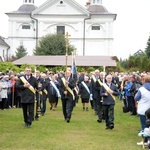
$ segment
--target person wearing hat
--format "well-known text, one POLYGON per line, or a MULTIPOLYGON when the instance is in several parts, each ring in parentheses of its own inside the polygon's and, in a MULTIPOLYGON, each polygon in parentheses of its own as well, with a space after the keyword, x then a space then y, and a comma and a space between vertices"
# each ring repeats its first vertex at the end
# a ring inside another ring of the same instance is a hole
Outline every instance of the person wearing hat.
POLYGON ((11 90, 12 84, 11 84, 9 79, 9 75, 5 75, 3 79, 3 80, 5 84, 8 88, 7 89, 7 102, 6 106, 7 108, 11 108, 12 106, 11 92, 11 90))

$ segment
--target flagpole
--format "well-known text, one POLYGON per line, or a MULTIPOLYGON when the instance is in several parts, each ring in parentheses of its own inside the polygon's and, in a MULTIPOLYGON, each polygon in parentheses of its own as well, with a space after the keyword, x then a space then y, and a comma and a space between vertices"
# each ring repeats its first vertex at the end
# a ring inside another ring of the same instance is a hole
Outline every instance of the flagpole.
MULTIPOLYGON (((72 67, 73 65, 73 51, 72 53, 72 67)), ((72 69, 72 79, 73 77, 73 67, 72 69)))
POLYGON ((106 69, 105 71, 106 67, 104 66, 103 65, 103 70, 104 74, 103 83, 105 83, 105 76, 106 72, 105 74, 106 69))
POLYGON ((67 31, 65 36, 66 42, 66 73, 67 71, 68 59, 68 37, 70 36, 67 31))
POLYGON ((36 67, 35 65, 34 71, 34 75, 36 78, 36 67))

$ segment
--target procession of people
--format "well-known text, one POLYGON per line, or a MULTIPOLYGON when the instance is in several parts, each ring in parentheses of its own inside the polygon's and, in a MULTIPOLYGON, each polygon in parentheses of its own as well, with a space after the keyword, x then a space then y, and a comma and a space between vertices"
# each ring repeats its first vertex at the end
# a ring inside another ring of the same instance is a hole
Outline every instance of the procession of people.
MULTIPOLYGON (((145 83, 150 84, 149 78, 150 74, 145 72, 139 73, 135 72, 131 73, 125 73, 111 72, 107 73, 103 71, 97 69, 89 74, 85 72, 77 72, 77 78, 73 77, 72 70, 69 66, 64 72, 62 71, 55 73, 47 70, 46 72, 41 72, 37 70, 33 73, 31 68, 27 67, 24 72, 17 74, 9 73, 0 75, 0 94, 1 98, 0 103, 0 107, 2 110, 14 108, 22 108, 23 114, 24 127, 31 128, 33 120, 38 121, 40 118, 40 116, 44 116, 48 110, 57 111, 57 106, 60 99, 61 101, 62 109, 62 113, 64 120, 69 124, 73 118, 72 113, 76 104, 80 99, 82 104, 82 111, 87 111, 91 110, 98 117, 94 120, 98 122, 98 123, 105 122, 106 127, 104 128, 111 131, 115 126, 115 115, 114 115, 116 100, 120 99, 123 104, 123 112, 132 115, 140 115, 141 129, 142 131, 145 126, 145 122, 146 118, 144 112, 142 114, 138 114, 137 110, 139 110, 140 105, 140 101, 143 97, 139 94, 138 89, 145 83), (139 103, 139 107, 135 104, 139 103), (47 104, 47 99, 49 104, 47 104), (138 96, 135 94, 138 93, 138 96), (145 78, 147 79, 145 82, 145 78)), ((150 96, 148 92, 146 97, 150 96)), ((150 109, 150 106, 145 107, 150 109)))

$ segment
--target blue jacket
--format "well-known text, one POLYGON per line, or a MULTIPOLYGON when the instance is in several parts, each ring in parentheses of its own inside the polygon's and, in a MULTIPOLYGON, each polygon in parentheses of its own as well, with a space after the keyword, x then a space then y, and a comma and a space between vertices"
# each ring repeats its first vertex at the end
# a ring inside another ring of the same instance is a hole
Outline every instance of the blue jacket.
POLYGON ((133 83, 132 82, 128 82, 128 83, 124 88, 125 96, 131 96, 130 90, 132 86, 133 83))

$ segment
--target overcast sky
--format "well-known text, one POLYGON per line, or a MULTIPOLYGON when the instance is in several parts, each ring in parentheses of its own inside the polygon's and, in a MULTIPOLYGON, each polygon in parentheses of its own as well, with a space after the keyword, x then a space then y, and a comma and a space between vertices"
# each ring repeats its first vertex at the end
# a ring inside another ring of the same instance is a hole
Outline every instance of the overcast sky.
MULTIPOLYGON (((103 0, 102 3, 106 8, 109 12, 118 14, 117 15, 117 17, 114 23, 114 32, 113 30, 114 35, 113 54, 119 58, 128 58, 129 55, 134 53, 140 49, 144 51, 147 45, 147 41, 150 35, 150 0, 103 0)), ((23 3, 23 0, 4 0, 2 4, 1 2, 0 9, 0 18, 1 22, 0 29, 0 36, 7 37, 8 35, 8 19, 7 15, 4 14, 7 12, 14 11, 18 9, 23 3)), ((39 6, 47 0, 35 0, 35 6, 39 6)), ((76 0, 77 2, 83 6, 85 6, 85 3, 89 0, 76 0)))

